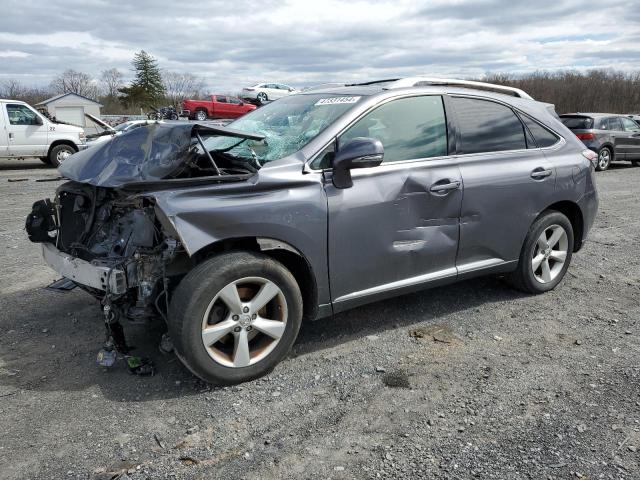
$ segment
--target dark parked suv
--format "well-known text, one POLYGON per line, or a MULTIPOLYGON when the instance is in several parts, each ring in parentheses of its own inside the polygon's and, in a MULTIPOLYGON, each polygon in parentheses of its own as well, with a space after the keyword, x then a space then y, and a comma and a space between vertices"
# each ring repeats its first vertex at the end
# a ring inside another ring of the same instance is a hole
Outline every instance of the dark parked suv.
POLYGON ((223 128, 184 123, 148 125, 68 158, 59 170, 71 181, 60 186, 55 199, 38 201, 26 221, 29 238, 42 244, 44 258, 51 267, 101 301, 111 348, 125 354, 128 350, 120 320, 164 317, 178 357, 198 376, 210 382, 229 384, 253 379, 271 370, 291 349, 303 319, 313 320, 392 296, 486 274, 503 274, 522 291, 536 294, 551 290, 560 282, 593 223, 598 204, 593 174, 596 157, 559 121, 549 105, 536 102, 521 90, 480 83, 419 77, 347 86, 313 89, 272 102, 223 128))
POLYGON ((623 160, 631 161, 636 166, 640 165, 640 125, 627 116, 598 113, 561 114, 561 121, 590 149, 598 154, 598 159, 596 169, 602 171, 608 169, 612 161, 623 160))

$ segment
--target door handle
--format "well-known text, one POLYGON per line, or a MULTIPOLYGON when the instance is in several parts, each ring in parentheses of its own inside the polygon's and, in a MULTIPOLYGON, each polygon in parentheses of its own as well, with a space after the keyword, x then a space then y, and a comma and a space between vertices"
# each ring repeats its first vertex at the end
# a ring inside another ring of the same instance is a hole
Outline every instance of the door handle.
POLYGON ((454 181, 445 180, 450 183, 436 183, 431 186, 429 190, 433 193, 443 194, 448 192, 460 188, 461 182, 456 180, 454 181))
POLYGON ((14 133, 10 132, 9 133, 9 140, 13 140, 14 138, 14 133))
POLYGON ((542 167, 538 167, 531 172, 531 178, 538 180, 539 179, 543 179, 552 175, 553 174, 553 170, 549 169, 545 169, 542 167))

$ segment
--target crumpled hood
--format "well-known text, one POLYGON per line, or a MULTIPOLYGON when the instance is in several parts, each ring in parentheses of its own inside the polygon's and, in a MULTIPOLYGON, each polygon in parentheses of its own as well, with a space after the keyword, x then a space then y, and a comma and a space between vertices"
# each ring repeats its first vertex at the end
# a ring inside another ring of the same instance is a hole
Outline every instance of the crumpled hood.
POLYGON ((234 137, 261 140, 263 136, 242 132, 224 127, 212 126, 196 123, 179 122, 181 123, 154 123, 140 127, 124 134, 115 136, 110 140, 74 154, 62 163, 59 170, 62 175, 71 180, 96 186, 117 188, 133 182, 151 182, 169 178, 181 169, 191 154, 190 150, 195 132, 199 131, 234 137))

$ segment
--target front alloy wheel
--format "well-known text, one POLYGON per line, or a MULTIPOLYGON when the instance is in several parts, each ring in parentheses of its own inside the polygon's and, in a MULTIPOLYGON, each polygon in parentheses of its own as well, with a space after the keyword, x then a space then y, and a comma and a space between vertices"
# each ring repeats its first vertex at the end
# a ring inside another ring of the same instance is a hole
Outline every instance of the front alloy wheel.
POLYGON ((286 328, 287 318, 287 304, 285 296, 277 285, 268 279, 259 277, 247 277, 229 283, 213 298, 204 315, 202 326, 202 341, 210 357, 219 364, 229 367, 244 367, 257 363, 271 353, 280 340, 286 328))
POLYGON ((217 384, 233 384, 248 381, 268 373, 286 356, 296 339, 302 319, 303 306, 300 288, 290 271, 282 264, 270 257, 260 253, 247 251, 220 254, 204 261, 185 276, 173 293, 168 316, 169 333, 174 343, 175 351, 179 358, 196 375, 206 381, 217 384))

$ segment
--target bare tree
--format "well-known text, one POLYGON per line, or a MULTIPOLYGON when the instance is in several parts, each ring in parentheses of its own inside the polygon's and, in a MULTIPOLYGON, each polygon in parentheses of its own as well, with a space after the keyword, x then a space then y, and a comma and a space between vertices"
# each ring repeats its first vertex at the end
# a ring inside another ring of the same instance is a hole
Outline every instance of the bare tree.
POLYGON ((4 98, 23 101, 32 105, 34 105, 52 96, 52 93, 49 89, 41 87, 26 86, 17 80, 13 79, 8 79, 0 82, 0 98, 4 98))
POLYGON ((17 99, 23 95, 26 89, 20 82, 14 79, 9 79, 3 81, 0 85, 0 97, 10 99, 17 99))
POLYGON ((203 79, 190 73, 163 71, 162 75, 163 83, 165 88, 167 100, 173 105, 179 104, 183 100, 187 98, 197 98, 201 96, 205 87, 203 79))
POLYGON ((101 73, 101 82, 105 96, 115 98, 118 96, 119 90, 123 85, 123 74, 119 70, 115 68, 104 70, 101 73))
POLYGON ((97 84, 91 76, 85 73, 76 71, 71 69, 68 69, 53 79, 51 83, 51 87, 54 92, 59 94, 66 93, 75 93, 89 98, 96 99, 98 92, 97 84))
POLYGON ((523 89, 537 100, 554 104, 557 113, 578 112, 640 113, 640 72, 632 72, 628 73, 611 70, 591 70, 586 72, 568 71, 549 72, 541 71, 519 76, 507 74, 492 74, 483 79, 488 82, 509 85, 523 89))

